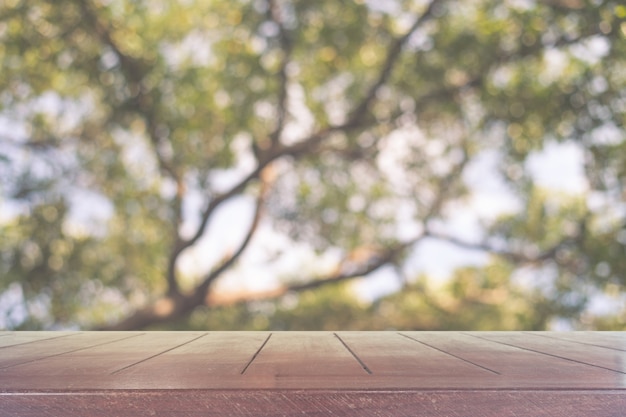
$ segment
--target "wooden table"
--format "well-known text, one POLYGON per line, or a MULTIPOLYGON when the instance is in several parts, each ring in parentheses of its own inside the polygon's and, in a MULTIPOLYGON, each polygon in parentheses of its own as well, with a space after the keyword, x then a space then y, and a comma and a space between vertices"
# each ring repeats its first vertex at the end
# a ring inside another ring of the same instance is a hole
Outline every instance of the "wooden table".
POLYGON ((403 332, 4 332, 0 332, 0 416, 262 416, 312 415, 321 416, 551 416, 626 416, 626 333, 610 332, 557 333, 553 332, 403 332))

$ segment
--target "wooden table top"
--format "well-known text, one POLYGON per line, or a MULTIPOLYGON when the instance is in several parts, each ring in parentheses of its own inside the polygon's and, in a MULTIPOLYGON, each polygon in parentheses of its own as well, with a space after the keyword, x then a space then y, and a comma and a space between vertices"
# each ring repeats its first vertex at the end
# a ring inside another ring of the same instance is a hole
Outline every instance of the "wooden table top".
POLYGON ((414 415, 469 415, 502 416, 513 415, 601 416, 626 415, 626 332, 414 332, 395 332, 0 332, 0 416, 81 415, 185 415, 414 415))

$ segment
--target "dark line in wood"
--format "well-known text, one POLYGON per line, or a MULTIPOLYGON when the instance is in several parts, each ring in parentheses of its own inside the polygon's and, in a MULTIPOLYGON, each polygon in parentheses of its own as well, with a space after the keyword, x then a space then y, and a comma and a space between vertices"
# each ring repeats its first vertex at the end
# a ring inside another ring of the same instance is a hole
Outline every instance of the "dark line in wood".
POLYGON ((139 336, 142 334, 134 334, 126 337, 92 345, 71 350, 59 353, 26 361, 9 365, 8 366, 0 367, 0 369, 6 369, 17 366, 48 359, 59 356, 75 352, 105 345, 139 336))
POLYGON ((19 346, 27 344, 36 343, 49 340, 55 339, 82 334, 82 332, 78 332, 76 333, 72 333, 66 334, 59 336, 52 337, 34 340, 26 342, 18 343, 10 345, 2 346, 0 346, 0 349, 10 348, 15 346, 19 346))
POLYGON ((253 355, 251 358, 240 373, 242 375, 244 374, 252 363, 257 357, 268 342, 272 335, 272 333, 270 333, 262 344, 253 355))
POLYGON ((356 354, 337 333, 333 333, 336 338, 340 341, 345 348, 358 362, 361 366, 367 373, 371 375, 373 373, 368 367, 356 354))
POLYGON ((573 362, 576 363, 594 367, 597 368, 619 373, 622 374, 626 374, 626 372, 621 371, 581 361, 554 354, 549 353, 529 348, 527 348, 504 342, 493 340, 475 335, 469 334, 464 333, 464 334, 487 341, 504 345, 544 355, 573 362))
POLYGON ((127 369, 154 358, 188 344, 203 337, 207 335, 207 333, 205 333, 188 341, 170 348, 148 357, 136 362, 123 367, 114 371, 109 374, 114 375, 119 373, 127 369))
POLYGON ((626 348, 622 349, 608 346, 600 345, 599 344, 586 342, 558 337, 554 336, 535 333, 529 332, 522 332, 525 334, 540 337, 548 338, 554 340, 562 341, 591 346, 607 349, 619 351, 626 351, 626 348))
POLYGON ((476 363, 469 360, 446 351, 424 342, 409 336, 399 332, 397 334, 404 337, 409 339, 415 342, 417 342, 440 352, 453 357, 467 363, 497 375, 501 375, 501 373, 476 363))

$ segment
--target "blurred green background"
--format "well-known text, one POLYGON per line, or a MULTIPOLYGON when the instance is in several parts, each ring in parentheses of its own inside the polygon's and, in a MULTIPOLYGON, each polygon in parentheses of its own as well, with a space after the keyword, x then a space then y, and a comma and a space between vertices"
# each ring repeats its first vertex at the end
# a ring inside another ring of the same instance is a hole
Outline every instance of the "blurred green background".
POLYGON ((242 330, 393 329, 624 329, 626 317, 626 7, 618 1, 553 0, 549 1, 261 0, 3 0, 0 10, 0 325, 4 329, 179 329, 242 330))

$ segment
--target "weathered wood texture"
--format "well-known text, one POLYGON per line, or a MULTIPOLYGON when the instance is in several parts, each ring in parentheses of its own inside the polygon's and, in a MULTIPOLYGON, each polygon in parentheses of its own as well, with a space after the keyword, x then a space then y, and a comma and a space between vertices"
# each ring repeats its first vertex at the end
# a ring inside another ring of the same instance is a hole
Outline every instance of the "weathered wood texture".
POLYGON ((445 416, 626 416, 626 333, 608 332, 301 332, 0 332, 0 416, 202 416, 223 415, 246 416, 314 415, 445 416))

